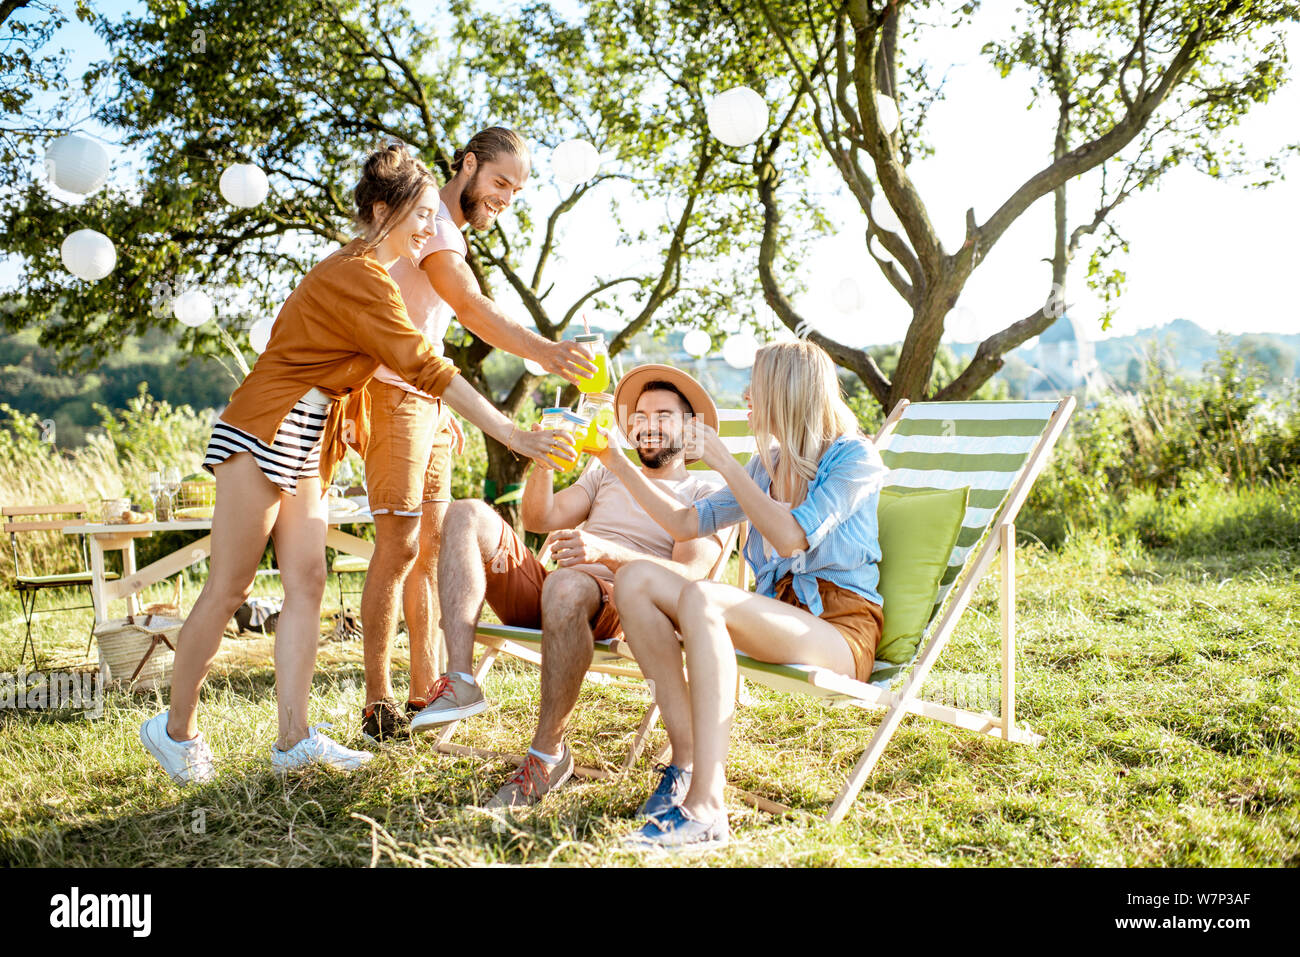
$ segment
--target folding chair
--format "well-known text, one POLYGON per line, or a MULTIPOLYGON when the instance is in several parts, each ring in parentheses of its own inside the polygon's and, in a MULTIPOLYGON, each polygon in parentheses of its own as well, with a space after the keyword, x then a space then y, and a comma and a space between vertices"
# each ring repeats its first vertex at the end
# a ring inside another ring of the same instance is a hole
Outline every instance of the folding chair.
POLYGON ((368 571, 369 560, 358 556, 338 552, 332 561, 330 570, 337 578, 341 608, 347 610, 345 594, 361 594, 360 590, 344 590, 343 574, 364 574, 368 571))
MULTIPOLYGON (((1015 724, 1015 630, 1014 521, 1076 406, 1073 396, 1057 402, 991 401, 916 403, 901 402, 891 413, 874 441, 890 471, 885 486, 913 490, 971 488, 963 526, 939 586, 926 631, 911 662, 900 664, 878 662, 870 685, 812 665, 762 663, 737 652, 740 673, 755 682, 785 692, 815 695, 833 705, 886 710, 884 717, 826 815, 832 823, 842 820, 907 712, 913 713, 1004 740, 1037 745, 1043 738, 1015 724), (951 637, 974 592, 1000 551, 1001 557, 1001 708, 997 717, 923 700, 918 695, 929 671, 951 637)), ((766 800, 757 803, 769 810, 790 810, 766 800)))
MULTIPOLYGON (((504 654, 541 666, 542 631, 538 629, 479 622, 474 639, 485 648, 473 675, 480 685, 499 656, 504 654)), ((592 665, 588 672, 588 680, 604 681, 609 676, 641 680, 642 676, 625 641, 615 638, 596 641, 592 665)), ((755 443, 747 421, 747 409, 719 409, 719 434, 737 461, 744 465, 755 450, 755 443)), ((435 746, 444 753, 508 759, 521 765, 524 756, 449 743, 459 723, 445 725, 435 737, 435 746)), ((642 752, 659 714, 658 706, 652 701, 642 719, 632 745, 618 773, 622 775, 634 767, 642 752)), ((730 556, 735 549, 743 526, 736 526, 723 535, 723 549, 708 578, 715 581, 721 580, 730 556)), ((575 766, 575 773, 587 777, 604 778, 614 776, 601 769, 575 766)), ((737 584, 744 589, 748 579, 746 566, 743 559, 739 564, 737 584)), ((713 474, 702 461, 688 466, 690 470, 713 474)), ((640 462, 632 448, 624 447, 623 452, 636 464, 640 462)))
MULTIPOLYGON (((39 667, 36 644, 32 634, 33 619, 37 613, 37 598, 43 591, 59 588, 86 588, 89 594, 93 579, 85 536, 80 536, 83 569, 63 573, 42 575, 24 574, 18 539, 18 535, 40 532, 60 532, 67 527, 85 524, 93 506, 87 503, 16 506, 0 507, 0 519, 21 519, 21 521, 4 521, 2 528, 10 536, 15 572, 15 583, 26 628, 19 664, 23 663, 29 644, 33 655, 33 667, 39 667), (72 516, 68 518, 54 518, 49 516, 72 516)), ((43 614, 94 607, 89 604, 40 609, 43 614)), ((119 576, 117 572, 106 573, 106 580, 116 580, 119 576)), ((93 641, 93 622, 90 637, 93 641)))

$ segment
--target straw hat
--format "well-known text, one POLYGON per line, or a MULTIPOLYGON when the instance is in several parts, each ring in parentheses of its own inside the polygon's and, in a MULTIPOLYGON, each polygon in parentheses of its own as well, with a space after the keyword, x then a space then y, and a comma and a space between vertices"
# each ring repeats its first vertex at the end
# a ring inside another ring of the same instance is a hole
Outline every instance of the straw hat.
MULTIPOLYGON (((689 402, 696 416, 713 429, 718 429, 719 420, 716 406, 706 390, 690 375, 674 367, 661 364, 646 364, 634 368, 626 373, 618 383, 614 396, 614 405, 618 426, 625 436, 629 436, 628 419, 635 410, 636 403, 647 384, 653 381, 666 381, 676 387, 689 402)), ((696 462, 696 458, 686 458, 687 463, 696 462)))

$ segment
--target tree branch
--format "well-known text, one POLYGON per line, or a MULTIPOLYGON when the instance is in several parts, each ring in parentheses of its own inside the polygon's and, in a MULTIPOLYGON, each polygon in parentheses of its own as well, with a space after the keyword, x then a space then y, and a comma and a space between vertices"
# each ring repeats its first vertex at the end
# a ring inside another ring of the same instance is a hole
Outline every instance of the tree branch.
POLYGON ((1095 167, 1120 151, 1138 135, 1152 114, 1192 67, 1200 53, 1206 30, 1202 23, 1185 40, 1156 87, 1136 100, 1134 105, 1117 124, 1104 134, 1071 151, 1031 177, 1012 194, 978 231, 986 254, 1017 218, 1035 201, 1077 175, 1095 167))

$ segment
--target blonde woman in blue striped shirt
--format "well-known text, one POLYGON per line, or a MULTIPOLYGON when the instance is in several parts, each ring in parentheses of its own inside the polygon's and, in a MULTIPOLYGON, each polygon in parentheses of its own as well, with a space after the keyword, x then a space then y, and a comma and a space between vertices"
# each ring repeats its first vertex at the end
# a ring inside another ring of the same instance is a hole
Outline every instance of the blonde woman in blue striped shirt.
POLYGON ((768 345, 758 351, 747 396, 758 452, 746 467, 739 466, 715 431, 698 421, 685 427, 687 450, 722 475, 727 487, 686 507, 655 489, 613 446, 599 457, 654 519, 680 542, 747 520, 751 523, 744 556, 757 578, 755 594, 718 582, 691 582, 657 565, 639 562, 622 567, 615 578, 615 601, 630 645, 655 694, 672 745, 673 763, 639 813, 650 820, 629 842, 636 845, 705 849, 728 843, 729 830, 724 800, 725 760, 734 705, 737 649, 760 661, 817 665, 866 682, 870 677, 882 622, 877 565, 880 555, 875 509, 887 469, 842 399, 832 360, 816 344, 800 341, 768 345), (682 662, 682 648, 691 677, 688 689, 682 662))

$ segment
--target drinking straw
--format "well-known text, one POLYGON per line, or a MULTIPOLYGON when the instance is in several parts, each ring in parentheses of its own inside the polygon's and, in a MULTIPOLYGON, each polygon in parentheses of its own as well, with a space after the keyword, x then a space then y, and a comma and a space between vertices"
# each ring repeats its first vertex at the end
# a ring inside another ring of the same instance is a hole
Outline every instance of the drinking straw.
POLYGON ((561 395, 561 387, 557 387, 555 400, 554 405, 555 408, 559 408, 559 403, 561 395))
POLYGON ((582 320, 584 328, 584 334, 590 335, 590 328, 588 318, 585 309, 582 314, 582 320))

